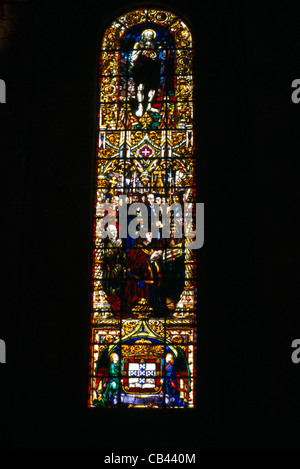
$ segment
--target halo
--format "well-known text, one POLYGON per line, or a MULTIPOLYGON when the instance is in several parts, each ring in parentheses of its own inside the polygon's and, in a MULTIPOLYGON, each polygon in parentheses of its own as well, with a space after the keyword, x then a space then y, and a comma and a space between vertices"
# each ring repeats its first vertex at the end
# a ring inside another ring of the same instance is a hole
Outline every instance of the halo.
POLYGON ((151 29, 147 29, 143 31, 142 30, 141 36, 145 35, 143 34, 147 32, 152 32, 154 35, 154 39, 155 39, 157 34, 155 30, 151 29))

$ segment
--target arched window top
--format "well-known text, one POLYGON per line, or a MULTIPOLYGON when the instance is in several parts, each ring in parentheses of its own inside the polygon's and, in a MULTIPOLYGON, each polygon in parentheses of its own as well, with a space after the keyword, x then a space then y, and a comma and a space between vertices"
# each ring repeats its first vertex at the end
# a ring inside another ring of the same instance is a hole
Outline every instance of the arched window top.
POLYGON ((187 25, 176 15, 168 11, 153 9, 138 9, 121 16, 106 29, 102 42, 100 75, 100 104, 100 129, 111 130, 121 129, 136 130, 146 127, 153 129, 175 129, 191 127, 193 120, 193 46, 191 33, 187 25), (138 70, 139 62, 136 58, 139 49, 145 49, 140 56, 146 53, 147 45, 152 43, 159 62, 159 69, 152 66, 144 67, 144 72, 152 82, 149 86, 158 90, 155 97, 160 117, 151 116, 152 120, 151 124, 142 122, 136 123, 133 118, 136 112, 132 108, 132 116, 128 112, 129 106, 124 105, 125 101, 131 106, 132 100, 139 93, 138 86, 138 70))
POLYGON ((158 30, 160 26, 168 30, 174 36, 174 46, 177 48, 192 48, 192 38, 190 30, 184 22, 177 16, 169 11, 154 9, 138 9, 129 12, 121 16, 111 24, 111 25, 106 31, 103 38, 102 47, 103 50, 118 50, 121 46, 121 38, 127 33, 129 29, 137 25, 151 27, 151 23, 158 30))

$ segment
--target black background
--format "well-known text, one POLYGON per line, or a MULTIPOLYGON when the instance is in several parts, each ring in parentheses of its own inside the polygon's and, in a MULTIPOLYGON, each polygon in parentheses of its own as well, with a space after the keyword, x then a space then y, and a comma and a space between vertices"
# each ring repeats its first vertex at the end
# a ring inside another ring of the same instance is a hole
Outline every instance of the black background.
POLYGON ((96 149, 99 47, 104 29, 119 15, 137 6, 120 0, 109 2, 91 0, 72 2, 46 0, 22 2, 21 13, 8 47, 1 54, 0 78, 6 81, 7 103, 1 106, 1 251, 2 280, 0 336, 7 344, 7 363, 0 365, 1 444, 4 448, 65 449, 97 449, 106 452, 144 449, 189 450, 216 448, 299 448, 300 389, 299 378, 300 366, 291 362, 291 342, 299 337, 296 265, 298 261, 296 224, 298 215, 297 170, 300 106, 291 102, 292 81, 300 77, 299 6, 267 7, 250 2, 228 3, 175 1, 152 5, 173 10, 190 24, 195 44, 196 154, 198 161, 198 202, 205 202, 205 245, 198 253, 198 365, 197 408, 193 410, 146 411, 141 410, 87 409, 88 347, 94 169, 96 149))

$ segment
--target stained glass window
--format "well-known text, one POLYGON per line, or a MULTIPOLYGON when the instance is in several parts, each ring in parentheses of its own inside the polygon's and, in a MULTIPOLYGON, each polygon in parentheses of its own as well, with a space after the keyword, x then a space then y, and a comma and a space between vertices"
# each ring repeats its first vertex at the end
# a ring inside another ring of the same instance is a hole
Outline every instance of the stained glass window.
POLYGON ((195 162, 193 108, 193 44, 190 29, 180 18, 171 12, 157 9, 136 9, 116 19, 104 33, 100 54, 99 135, 96 163, 96 178, 90 352, 89 407, 194 408, 196 400, 196 272, 195 251, 188 247, 189 231, 183 230, 184 210, 195 203, 195 162))

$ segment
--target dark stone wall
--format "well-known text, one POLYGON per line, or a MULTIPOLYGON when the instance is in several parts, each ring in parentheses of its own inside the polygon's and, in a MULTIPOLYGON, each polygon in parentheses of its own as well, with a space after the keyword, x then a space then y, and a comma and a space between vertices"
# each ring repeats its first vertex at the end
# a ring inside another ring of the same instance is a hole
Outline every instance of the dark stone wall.
MULTIPOLYGON (((270 43, 271 25, 265 26, 263 12, 246 1, 236 5, 202 2, 195 8, 195 2, 154 3, 159 6, 173 9, 187 19, 194 33, 195 49, 196 143, 198 163, 198 202, 205 202, 205 244, 198 254, 198 406, 193 412, 87 411, 88 338, 92 241, 93 188, 97 127, 97 94, 99 49, 102 33, 110 22, 121 13, 135 7, 135 3, 94 1, 77 2, 28 0, 24 1, 2 1, 0 8, 0 78, 5 80, 7 88, 7 103, 1 107, 2 239, 2 308, 0 337, 7 343, 7 364, 1 365, 0 374, 3 396, 0 403, 4 448, 93 448, 102 450, 129 448, 230 448, 288 444, 290 440, 273 427, 277 405, 283 395, 273 384, 275 366, 267 353, 269 343, 265 336, 269 323, 269 313, 277 304, 275 295, 266 306, 264 291, 274 291, 269 260, 273 259, 272 242, 266 250, 262 237, 270 226, 264 215, 265 177, 271 178, 268 145, 279 128, 280 101, 272 101, 275 84, 268 88, 268 74, 277 59, 284 56, 284 49, 270 43)), ((288 95, 293 72, 291 66, 287 80, 288 95)), ((280 414, 282 427, 290 414, 280 414)), ((285 329, 283 339, 289 340, 290 329, 285 329)), ((268 199, 267 205, 273 215, 274 207, 268 199)), ((289 36, 289 44, 293 50, 293 37, 289 36)))

